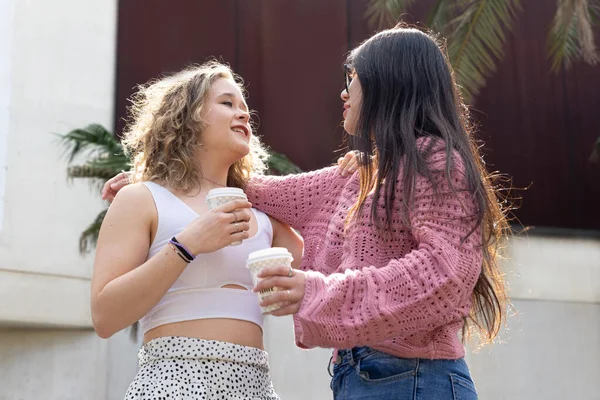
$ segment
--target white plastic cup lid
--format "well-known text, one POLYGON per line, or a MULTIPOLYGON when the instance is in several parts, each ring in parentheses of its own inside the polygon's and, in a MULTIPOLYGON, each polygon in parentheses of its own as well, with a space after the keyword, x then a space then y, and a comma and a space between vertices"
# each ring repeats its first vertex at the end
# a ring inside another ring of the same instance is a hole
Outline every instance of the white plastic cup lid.
POLYGON ((207 193, 206 199, 217 197, 223 197, 227 196, 232 197, 238 197, 247 198, 247 197, 243 190, 238 188, 228 187, 223 188, 218 188, 212 189, 207 193))
POLYGON ((293 256, 286 248, 280 247, 271 247, 273 248, 268 248, 256 251, 250 253, 247 260, 246 265, 259 261, 262 261, 267 259, 278 258, 289 258, 293 261, 293 256))

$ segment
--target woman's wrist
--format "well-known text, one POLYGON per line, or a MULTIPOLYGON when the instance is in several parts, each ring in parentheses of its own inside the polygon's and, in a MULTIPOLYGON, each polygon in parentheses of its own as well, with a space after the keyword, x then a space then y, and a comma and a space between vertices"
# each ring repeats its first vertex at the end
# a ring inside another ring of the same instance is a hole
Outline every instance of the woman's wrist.
POLYGON ((177 236, 173 236, 169 242, 171 244, 178 250, 178 252, 182 254, 188 262, 193 262, 196 257, 196 255, 185 245, 178 240, 177 241, 177 236))
POLYGON ((198 245, 200 242, 197 238, 193 238, 188 235, 185 230, 175 236, 177 242, 194 258, 203 252, 200 246, 198 245))
POLYGON ((189 264, 193 259, 184 253, 181 249, 174 244, 172 240, 167 243, 168 247, 182 260, 186 263, 189 264))

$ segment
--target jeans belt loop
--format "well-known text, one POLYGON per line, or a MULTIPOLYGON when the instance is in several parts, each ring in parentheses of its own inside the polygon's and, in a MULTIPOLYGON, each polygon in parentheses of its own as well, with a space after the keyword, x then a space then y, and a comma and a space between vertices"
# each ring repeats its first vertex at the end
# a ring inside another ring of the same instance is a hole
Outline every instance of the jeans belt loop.
POLYGON ((332 357, 332 363, 335 364, 341 364, 342 360, 342 358, 339 353, 339 349, 335 348, 337 349, 334 349, 332 357))

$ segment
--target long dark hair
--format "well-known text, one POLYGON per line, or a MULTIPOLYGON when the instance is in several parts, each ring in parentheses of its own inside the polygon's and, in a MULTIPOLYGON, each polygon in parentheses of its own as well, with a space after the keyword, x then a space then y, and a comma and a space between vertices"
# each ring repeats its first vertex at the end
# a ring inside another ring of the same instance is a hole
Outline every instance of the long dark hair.
MULTIPOLYGON (((426 177, 436 187, 426 158, 434 142, 445 142, 446 160, 445 170, 450 187, 456 193, 451 177, 453 162, 452 154, 458 153, 463 162, 468 185, 477 206, 477 213, 473 219, 473 226, 467 237, 481 228, 483 253, 482 269, 472 296, 473 306, 468 319, 483 333, 485 343, 494 339, 502 325, 506 312, 507 297, 502 274, 498 265, 498 249, 508 230, 508 224, 491 175, 487 172, 478 148, 472 136, 473 128, 469 121, 468 110, 460 96, 446 55, 436 37, 419 30, 400 26, 376 34, 351 52, 347 61, 358 77, 362 90, 362 104, 355 134, 349 137, 350 146, 359 151, 361 163, 359 197, 350 214, 350 219, 362 213, 367 196, 373 192, 373 200, 370 212, 372 222, 382 232, 390 232, 398 176, 402 172, 402 218, 408 225, 417 174, 426 177), (422 136, 441 140, 431 140, 427 149, 419 148, 417 141, 422 136), (378 205, 383 197, 385 218, 378 217, 378 205)), ((465 323, 463 335, 470 324, 465 323)))

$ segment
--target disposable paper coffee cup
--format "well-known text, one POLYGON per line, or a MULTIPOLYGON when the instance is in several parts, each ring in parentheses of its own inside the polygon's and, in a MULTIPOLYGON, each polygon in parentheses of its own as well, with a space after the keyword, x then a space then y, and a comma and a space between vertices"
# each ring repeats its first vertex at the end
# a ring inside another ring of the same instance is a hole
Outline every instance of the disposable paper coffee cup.
MULTIPOLYGON (((240 199, 247 200, 247 196, 242 189, 225 187, 226 188, 218 188, 210 190, 206 196, 206 200, 211 210, 222 205, 232 201, 240 199)), ((242 241, 232 242, 230 246, 238 245, 242 243, 242 241)))
MULTIPOLYGON (((278 247, 274 247, 253 252, 249 254, 246 264, 246 267, 250 270, 254 286, 255 287, 261 279, 257 278, 257 276, 262 269, 269 266, 284 266, 291 267, 291 263, 293 260, 291 253, 286 248, 278 247)), ((268 288, 257 293, 260 301, 267 296, 279 290, 278 288, 268 288)), ((266 307, 261 307, 262 313, 267 313, 275 310, 281 307, 283 303, 276 303, 266 307)))

